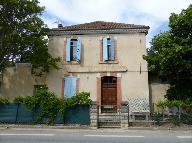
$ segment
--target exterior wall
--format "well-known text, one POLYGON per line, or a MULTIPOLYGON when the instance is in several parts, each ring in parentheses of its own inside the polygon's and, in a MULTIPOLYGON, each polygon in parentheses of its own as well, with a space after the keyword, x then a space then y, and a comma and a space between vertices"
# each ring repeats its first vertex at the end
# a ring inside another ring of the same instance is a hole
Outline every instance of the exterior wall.
MULTIPOLYGON (((144 102, 148 107, 149 103, 149 96, 148 79, 147 62, 141 57, 146 54, 145 41, 145 33, 133 33, 131 34, 116 34, 104 35, 100 34, 96 35, 78 35, 74 37, 79 37, 80 37, 82 45, 81 54, 81 60, 80 64, 75 63, 69 64, 65 62, 65 55, 66 41, 67 37, 72 37, 74 36, 49 36, 49 52, 55 57, 62 57, 61 70, 52 70, 47 76, 47 80, 46 82, 50 90, 56 93, 60 96, 63 96, 63 88, 62 81, 65 76, 70 75, 74 75, 79 78, 79 91, 87 91, 91 93, 92 100, 97 101, 98 98, 97 79, 101 77, 103 72, 108 76, 112 75, 109 73, 116 73, 117 77, 121 77, 121 89, 117 89, 121 92, 121 100, 125 101, 129 100, 132 105, 137 104, 138 101, 138 107, 144 102), (107 36, 111 36, 115 38, 117 51, 117 63, 111 64, 101 63, 100 60, 101 52, 100 50, 102 37, 103 38, 107 36)), ((150 109, 146 106, 146 112, 150 109)), ((136 111, 137 106, 132 109, 136 111)))
POLYGON ((34 89, 34 85, 38 85, 45 84, 45 77, 36 77, 32 76, 31 71, 31 64, 25 63, 19 63, 14 67, 12 67, 6 68, 3 74, 1 86, 1 95, 9 98, 12 99, 17 96, 29 96, 33 95, 34 89))
POLYGON ((149 77, 149 87, 151 107, 152 112, 158 111, 157 110, 157 109, 155 105, 155 103, 156 103, 161 100, 165 99, 164 94, 165 96, 166 92, 169 88, 169 84, 167 83, 162 83, 160 79, 157 76, 151 75, 149 77))
POLYGON ((97 35, 83 35, 75 36, 81 38, 82 45, 81 56, 81 60, 80 64, 74 63, 72 65, 65 62, 66 36, 49 36, 49 53, 54 57, 61 57, 60 70, 52 70, 44 77, 39 78, 35 77, 31 74, 31 65, 27 64, 19 64, 15 67, 7 68, 5 72, 4 72, 1 89, 2 95, 10 97, 18 96, 22 96, 33 95, 34 84, 35 85, 47 84, 48 88, 52 91, 56 93, 59 97, 63 97, 63 79, 65 76, 72 75, 77 77, 79 82, 78 87, 79 91, 86 91, 91 93, 91 99, 94 101, 100 102, 100 91, 99 87, 101 83, 101 76, 117 76, 117 88, 118 96, 117 98, 119 106, 121 101, 129 101, 129 105, 132 112, 140 111, 147 112, 149 109, 149 98, 148 77, 147 64, 145 60, 143 60, 142 55, 146 54, 145 44, 145 33, 133 33, 131 34, 119 34, 105 35, 101 34, 97 35), (111 36, 114 37, 116 42, 117 56, 117 62, 113 64, 107 64, 100 61, 101 52, 100 50, 102 37, 103 38, 107 36, 111 36))

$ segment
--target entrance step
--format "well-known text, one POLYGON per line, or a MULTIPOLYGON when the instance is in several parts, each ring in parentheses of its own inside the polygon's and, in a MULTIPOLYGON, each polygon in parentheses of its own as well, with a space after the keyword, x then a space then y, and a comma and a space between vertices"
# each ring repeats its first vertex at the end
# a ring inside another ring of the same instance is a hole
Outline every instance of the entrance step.
POLYGON ((118 114, 99 114, 99 119, 98 124, 99 128, 120 128, 121 126, 121 118, 119 117, 122 117, 118 114))

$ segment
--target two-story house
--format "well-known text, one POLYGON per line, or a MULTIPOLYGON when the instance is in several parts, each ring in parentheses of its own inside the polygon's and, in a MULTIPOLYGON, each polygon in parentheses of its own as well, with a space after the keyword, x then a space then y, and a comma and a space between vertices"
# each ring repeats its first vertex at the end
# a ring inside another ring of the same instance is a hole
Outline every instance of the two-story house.
POLYGON ((146 35, 150 27, 146 26, 120 23, 97 21, 89 23, 67 26, 58 25, 60 27, 51 29, 49 33, 49 42, 48 49, 50 54, 54 57, 61 57, 62 61, 60 66, 61 70, 52 70, 47 74, 46 84, 48 85, 49 89, 62 97, 69 96, 67 97, 73 96, 78 92, 83 91, 90 92, 92 100, 97 102, 101 113, 112 112, 117 112, 122 101, 129 101, 129 108, 130 112, 149 112, 149 94, 148 77, 147 62, 142 58, 146 53, 146 35))
POLYGON ((32 96, 38 87, 46 84, 49 88, 49 90, 55 92, 60 98, 74 96, 77 93, 83 91, 90 92, 91 99, 96 102, 99 108, 99 115, 106 115, 106 113, 116 113, 120 116, 120 109, 122 101, 127 101, 128 103, 129 115, 137 113, 147 113, 156 111, 154 104, 158 101, 163 99, 169 86, 168 84, 163 83, 154 75, 149 75, 149 79, 148 77, 147 62, 142 58, 146 53, 146 38, 149 28, 148 26, 119 23, 97 21, 95 22, 69 26, 65 26, 59 25, 58 28, 50 29, 48 49, 50 54, 54 57, 61 57, 60 69, 58 70, 51 69, 50 72, 40 77, 35 76, 31 72, 32 65, 29 63, 18 63, 13 67, 9 67, 4 70, 3 74, 0 73, 0 96, 4 96, 12 99, 17 96, 32 96))

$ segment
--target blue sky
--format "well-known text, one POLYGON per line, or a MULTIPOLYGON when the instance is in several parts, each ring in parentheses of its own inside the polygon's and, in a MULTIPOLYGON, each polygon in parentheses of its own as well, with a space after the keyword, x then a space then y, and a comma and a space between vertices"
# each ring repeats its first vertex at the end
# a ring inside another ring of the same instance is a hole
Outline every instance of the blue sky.
POLYGON ((161 32, 168 30, 168 22, 170 13, 180 13, 182 9, 186 9, 192 2, 192 0, 39 0, 41 6, 45 6, 45 12, 42 16, 43 20, 47 24, 49 28, 57 27, 58 22, 63 24, 65 26, 82 23, 96 21, 120 22, 132 24, 140 24, 150 26, 149 32, 147 36, 147 47, 151 46, 149 43, 153 36, 161 32))

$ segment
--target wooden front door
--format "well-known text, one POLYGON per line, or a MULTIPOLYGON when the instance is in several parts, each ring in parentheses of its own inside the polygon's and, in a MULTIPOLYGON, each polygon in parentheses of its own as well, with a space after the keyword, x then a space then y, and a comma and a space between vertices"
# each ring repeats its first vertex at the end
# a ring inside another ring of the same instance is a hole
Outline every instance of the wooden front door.
POLYGON ((116 113, 117 111, 117 78, 112 76, 106 76, 101 78, 101 112, 104 113, 116 113))

